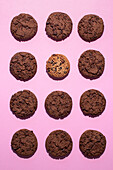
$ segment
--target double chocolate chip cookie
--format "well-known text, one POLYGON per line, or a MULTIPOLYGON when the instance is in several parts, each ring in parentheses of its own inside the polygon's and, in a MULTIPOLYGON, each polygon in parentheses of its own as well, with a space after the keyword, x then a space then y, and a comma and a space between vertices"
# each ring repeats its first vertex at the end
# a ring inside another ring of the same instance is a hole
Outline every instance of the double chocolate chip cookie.
POLYGON ((16 153, 19 157, 24 158, 29 158, 33 156, 37 149, 38 145, 37 139, 34 133, 32 133, 34 132, 27 129, 22 129, 18 131, 13 135, 11 142, 11 147, 14 153, 16 153))
POLYGON ((54 54, 47 60, 46 65, 46 71, 50 78, 54 79, 55 80, 61 80, 65 78, 69 73, 70 69, 70 65, 69 60, 66 58, 67 57, 61 54, 54 54))
POLYGON ((87 42, 91 42, 96 40, 100 38, 102 36, 104 29, 104 24, 103 19, 96 15, 92 14, 87 14, 89 15, 86 15, 79 21, 78 26, 78 31, 79 35, 83 40, 87 42))
POLYGON ((104 135, 100 132, 95 130, 86 130, 81 136, 79 142, 79 146, 80 150, 85 157, 90 159, 94 159, 98 158, 104 153, 106 146, 106 139, 104 135))
POLYGON ((71 111, 72 107, 72 99, 66 92, 60 91, 55 91, 51 93, 47 96, 47 97, 45 101, 45 107, 46 111, 50 117, 54 118, 55 119, 63 119, 69 115, 71 111))
POLYGON ((29 117, 33 116, 37 108, 37 102, 38 104, 36 96, 30 91, 28 90, 22 90, 24 91, 20 91, 16 93, 13 95, 12 96, 10 100, 10 109, 12 112, 17 118, 24 119, 31 118, 29 117))
POLYGON ((37 63, 35 58, 31 53, 25 52, 20 52, 16 53, 11 59, 10 64, 10 73, 18 80, 23 81, 27 81, 33 78, 36 73, 37 69, 37 63))
POLYGON ((88 116, 93 118, 98 116, 102 114, 105 108, 106 104, 106 100, 103 94, 99 91, 94 89, 90 89, 90 90, 84 92, 81 97, 80 100, 80 107, 82 111, 85 116, 88 116))
POLYGON ((58 12, 54 12, 50 14, 47 20, 46 25, 45 31, 49 38, 53 39, 51 40, 60 41, 66 39, 71 33, 72 32, 72 28, 73 24, 71 19, 66 13, 58 12))
POLYGON ((78 67, 80 72, 82 76, 86 78, 91 80, 99 78, 103 73, 105 65, 105 61, 104 57, 99 51, 93 50, 88 50, 84 52, 83 52, 80 57, 78 63, 78 67))
POLYGON ((27 41, 33 38, 36 34, 38 29, 38 25, 36 21, 31 15, 23 13, 19 14, 19 15, 14 17, 11 22, 10 30, 14 38, 19 41, 27 41))
POLYGON ((56 130, 52 132, 51 132, 47 138, 46 141, 45 145, 46 149, 47 153, 48 151, 49 156, 53 158, 54 159, 63 159, 68 156, 71 152, 72 151, 73 143, 71 138, 69 134, 66 132, 62 130, 56 130))

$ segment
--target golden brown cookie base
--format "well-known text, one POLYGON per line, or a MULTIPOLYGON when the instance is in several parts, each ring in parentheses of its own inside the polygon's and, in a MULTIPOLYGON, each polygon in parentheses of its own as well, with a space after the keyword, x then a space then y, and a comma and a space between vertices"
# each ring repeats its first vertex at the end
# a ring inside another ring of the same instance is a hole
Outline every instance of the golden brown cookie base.
POLYGON ((69 73, 70 69, 70 64, 68 60, 64 55, 60 54, 53 54, 48 60, 46 63, 46 71, 51 78, 55 80, 61 80, 65 78, 69 73))

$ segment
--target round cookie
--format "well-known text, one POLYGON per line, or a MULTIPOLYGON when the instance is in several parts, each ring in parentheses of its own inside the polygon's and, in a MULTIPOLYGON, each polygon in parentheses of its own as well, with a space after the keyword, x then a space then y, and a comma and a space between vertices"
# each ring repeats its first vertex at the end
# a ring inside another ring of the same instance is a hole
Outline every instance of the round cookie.
POLYGON ((94 89, 90 89, 90 90, 85 91, 82 95, 80 99, 80 107, 82 111, 85 116, 88 116, 93 118, 98 116, 102 114, 105 108, 106 104, 106 100, 103 94, 99 91, 94 89))
POLYGON ((54 118, 55 119, 63 119, 69 115, 71 111, 72 107, 72 99, 66 92, 60 91, 55 91, 51 93, 47 96, 47 97, 45 101, 45 107, 46 111, 50 117, 54 118))
POLYGON ((37 69, 37 63, 35 57, 31 54, 27 52, 20 52, 16 53, 11 59, 10 64, 10 73, 18 80, 23 81, 27 81, 33 78, 36 73, 37 69))
POLYGON ((106 139, 104 135, 100 132, 95 130, 86 130, 81 136, 79 142, 79 148, 82 153, 86 158, 93 159, 99 158, 104 152, 106 147, 106 139))
POLYGON ((69 73, 70 69, 70 64, 67 58, 65 58, 67 57, 61 54, 53 54, 48 60, 46 63, 46 71, 51 78, 55 80, 61 80, 65 78, 69 73))
POLYGON ((57 41, 61 41, 65 39, 71 34, 72 30, 72 28, 73 24, 71 19, 66 13, 58 12, 54 12, 50 14, 48 18, 46 23, 46 27, 45 29, 46 33, 50 39, 51 38, 53 40, 57 41))
POLYGON ((78 31, 79 35, 83 40, 87 42, 91 42, 96 40, 100 38, 102 36, 104 29, 104 23, 102 19, 103 18, 101 18, 98 16, 93 14, 89 14, 87 15, 86 15, 79 21, 78 26, 78 31))
POLYGON ((46 141, 45 148, 46 146, 46 151, 48 152, 49 156, 53 158, 54 159, 63 159, 68 156, 71 152, 73 145, 72 139, 71 139, 70 135, 66 132, 62 130, 56 130, 52 132, 51 132, 47 138, 46 141))
POLYGON ((11 33, 16 40, 21 41, 27 41, 33 38, 36 34, 38 29, 38 25, 36 21, 31 15, 23 13, 19 14, 19 15, 14 17, 11 22, 10 29, 11 33))
POLYGON ((17 118, 24 119, 31 118, 29 117, 33 116, 37 108, 37 102, 38 104, 36 96, 30 91, 28 90, 22 90, 24 91, 19 91, 13 95, 12 96, 10 100, 10 109, 12 112, 17 118))
POLYGON ((27 129, 22 129, 18 131, 13 135, 11 142, 11 147, 14 153, 16 153, 19 157, 24 158, 29 158, 33 156, 37 149, 38 145, 37 139, 34 133, 32 133, 34 132, 27 129))
POLYGON ((78 63, 78 67, 80 72, 82 76, 86 78, 91 80, 99 78, 103 73, 105 65, 105 60, 103 56, 99 51, 93 50, 88 50, 84 52, 83 52, 80 57, 78 63))

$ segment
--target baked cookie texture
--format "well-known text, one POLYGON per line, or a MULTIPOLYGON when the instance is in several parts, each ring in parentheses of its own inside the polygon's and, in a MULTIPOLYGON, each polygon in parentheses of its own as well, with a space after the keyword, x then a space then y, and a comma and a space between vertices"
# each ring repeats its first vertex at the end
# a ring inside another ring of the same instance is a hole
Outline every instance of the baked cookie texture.
POLYGON ((65 78, 69 73, 70 69, 70 65, 69 61, 66 56, 65 56, 61 54, 54 54, 47 60, 46 65, 46 71, 50 78, 54 79, 55 80, 61 80, 65 78))
POLYGON ((27 129, 21 129, 16 132, 15 133, 12 138, 11 143, 11 148, 15 154, 17 154, 19 157, 24 158, 28 158, 32 157, 35 153, 37 149, 38 145, 38 142, 36 137, 34 133, 32 133, 34 132, 27 129))
POLYGON ((27 119, 34 115, 35 112, 37 108, 38 102, 36 97, 31 91, 27 90, 22 90, 24 91, 18 91, 17 93, 13 94, 10 100, 10 109, 14 115, 18 118, 23 119, 27 119))
POLYGON ((78 65, 79 71, 84 78, 88 79, 93 80, 98 78, 103 74, 105 66, 105 59, 104 57, 99 51, 95 50, 88 50, 84 52, 83 52, 80 57, 78 63, 78 65))
POLYGON ((47 138, 46 141, 45 145, 47 153, 50 154, 48 155, 54 159, 63 159, 68 156, 70 155, 68 154, 70 154, 72 150, 73 144, 72 140, 69 134, 66 132, 62 130, 56 130, 52 132, 51 132, 47 138))
POLYGON ((46 27, 45 29, 47 36, 53 40, 57 41, 61 41, 65 39, 71 34, 73 25, 71 18, 65 13, 59 12, 54 12, 50 14, 46 22, 46 27))
POLYGON ((79 142, 79 148, 82 153, 86 158, 93 159, 99 158, 104 152, 106 147, 106 138, 101 132, 94 130, 86 130, 81 136, 79 142))
POLYGON ((103 19, 98 16, 94 14, 89 14, 87 15, 86 15, 79 21, 78 26, 78 31, 79 35, 83 40, 87 42, 91 42, 96 40, 100 38, 102 35, 104 31, 104 24, 103 19))
POLYGON ((38 25, 36 20, 30 15, 28 14, 23 13, 19 14, 20 15, 14 17, 11 22, 10 29, 11 33, 16 40, 21 41, 27 41, 33 38, 36 34, 38 29, 38 25))
POLYGON ((69 115, 71 111, 72 107, 72 99, 66 92, 60 91, 54 91, 48 95, 45 101, 45 107, 47 114, 51 117, 55 119, 63 119, 69 115))
POLYGON ((10 64, 10 73, 18 80, 23 81, 27 81, 33 78, 37 71, 37 62, 35 58, 31 53, 25 52, 20 52, 16 53, 11 59, 10 64))
POLYGON ((101 115, 105 109, 106 105, 106 100, 103 94, 99 91, 94 89, 91 89, 86 91, 81 95, 80 100, 80 106, 81 110, 85 116, 86 116, 93 117, 91 118, 97 117, 101 115))

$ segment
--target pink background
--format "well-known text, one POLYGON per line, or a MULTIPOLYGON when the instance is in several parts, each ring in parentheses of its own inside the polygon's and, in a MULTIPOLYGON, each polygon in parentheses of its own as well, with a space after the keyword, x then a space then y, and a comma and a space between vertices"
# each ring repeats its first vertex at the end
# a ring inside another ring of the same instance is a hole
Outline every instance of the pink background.
POLYGON ((47 170, 45 169, 53 170, 100 170, 98 169, 107 170, 113 170, 113 103, 113 38, 113 0, 0 0, 0 81, 0 136, 0 169, 3 170, 47 170), (33 79, 27 82, 18 81, 9 73, 9 63, 12 56, 18 51, 27 51, 31 53, 36 57, 38 65, 38 69, 37 73, 33 79), (38 108, 34 116, 27 120, 19 120, 10 112, 9 105, 10 97, 16 92, 24 89, 28 89, 35 93, 38 99, 38 108), (92 49, 99 50, 105 57, 105 70, 103 74, 99 79, 91 81, 82 77, 79 73, 77 65, 80 54, 87 49, 92 49), (57 129, 62 129, 67 131, 71 135, 73 142, 73 149, 69 157, 62 160, 55 160, 49 157, 45 149, 45 140, 50 132, 57 129), (44 108, 44 102, 47 95, 54 90, 62 90, 68 92, 71 96, 73 100, 73 106, 71 114, 63 120, 54 120, 47 115, 44 108), (79 150, 79 136, 87 129, 93 129, 101 131, 106 136, 107 142, 106 150, 100 159, 90 160, 84 157, 79 150), (56 42, 48 38, 45 33, 45 25, 48 15, 55 11, 61 11, 67 13, 72 18, 73 24, 73 30, 69 38, 61 42, 56 42), (12 152, 10 145, 11 138, 14 133, 21 128, 27 128, 34 131, 38 140, 38 150, 32 158, 28 159, 22 159, 12 152), (10 29, 10 22, 13 17, 22 12, 29 13, 38 21, 38 34, 30 41, 21 43, 17 41, 11 36, 10 29), (79 107, 79 100, 82 93, 90 88, 94 88, 100 90, 105 95, 107 102, 106 108, 104 112, 100 117, 92 119, 83 115, 79 107), (105 28, 103 36, 95 42, 87 43, 80 38, 77 32, 77 25, 80 19, 85 15, 91 13, 96 14, 103 18, 105 24, 105 28), (46 61, 53 53, 60 53, 67 56, 71 65, 71 69, 68 77, 61 81, 54 81, 47 76, 45 69, 46 61))

